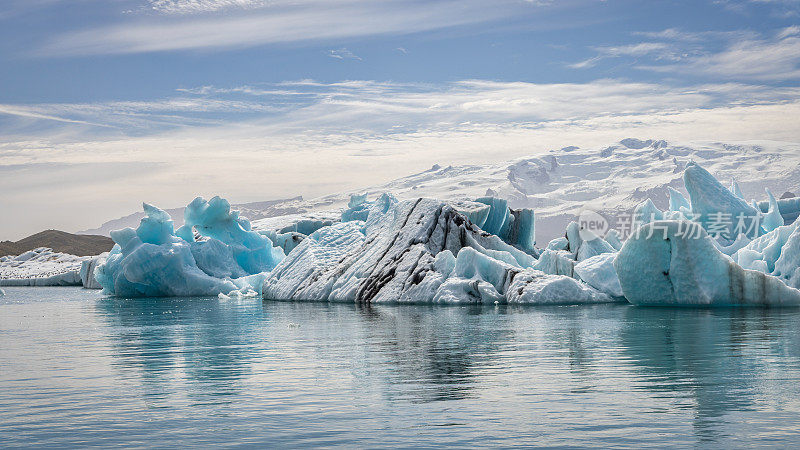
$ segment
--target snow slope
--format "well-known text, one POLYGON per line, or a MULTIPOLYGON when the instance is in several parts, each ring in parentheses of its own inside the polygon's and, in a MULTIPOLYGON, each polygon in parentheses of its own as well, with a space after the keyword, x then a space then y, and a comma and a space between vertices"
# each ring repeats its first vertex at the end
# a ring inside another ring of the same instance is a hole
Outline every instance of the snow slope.
MULTIPOLYGON (((588 148, 565 147, 533 156, 507 161, 480 165, 440 166, 380 185, 344 192, 296 203, 297 207, 326 218, 334 218, 344 209, 353 194, 366 194, 371 200, 384 192, 390 192, 400 199, 426 197, 444 200, 473 200, 487 195, 507 199, 510 208, 532 208, 536 215, 536 241, 541 248, 551 239, 562 235, 567 224, 585 208, 600 212, 614 228, 620 217, 627 216, 636 205, 649 198, 662 210, 669 207, 669 187, 686 194, 682 177, 683 170, 689 161, 696 161, 725 184, 736 179, 746 199, 767 200, 764 188, 768 188, 779 197, 785 192, 800 189, 800 144, 768 141, 728 143, 722 142, 678 142, 655 140, 624 139, 618 143, 588 148)), ((253 228, 259 230, 275 229, 291 223, 290 218, 274 217, 252 221, 253 228)))
MULTIPOLYGON (((770 141, 726 142, 686 142, 628 138, 616 143, 584 148, 568 146, 503 162, 456 166, 446 165, 446 161, 427 170, 382 184, 345 191, 307 200, 301 198, 233 205, 242 215, 250 220, 254 229, 264 231, 289 227, 301 220, 312 216, 321 221, 338 220, 353 194, 367 194, 369 200, 389 191, 401 200, 425 197, 447 200, 473 200, 487 195, 507 199, 510 208, 532 208, 536 214, 536 240, 539 246, 562 234, 566 226, 584 207, 602 213, 614 228, 617 217, 628 215, 637 204, 650 197, 661 210, 668 209, 668 186, 686 194, 681 177, 685 165, 691 160, 696 161, 725 184, 736 178, 746 199, 768 200, 763 188, 768 188, 779 197, 786 192, 800 190, 800 144, 770 141)), ((111 230, 137 226, 144 214, 138 213, 106 223, 100 227, 86 232, 108 235, 111 230)), ((176 227, 182 225, 183 207, 167 211, 175 220, 176 227)))

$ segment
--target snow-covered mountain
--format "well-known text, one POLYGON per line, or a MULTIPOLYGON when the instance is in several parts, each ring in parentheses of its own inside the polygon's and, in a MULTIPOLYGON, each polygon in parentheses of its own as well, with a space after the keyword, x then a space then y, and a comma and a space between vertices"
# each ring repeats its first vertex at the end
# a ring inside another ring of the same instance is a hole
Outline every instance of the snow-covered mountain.
MULTIPOLYGON (((428 170, 376 186, 326 196, 300 203, 309 212, 321 213, 331 211, 330 217, 346 206, 351 194, 366 193, 370 199, 388 191, 401 199, 427 197, 448 200, 466 200, 484 196, 494 196, 507 199, 511 208, 534 208, 536 215, 536 238, 540 246, 553 238, 563 235, 566 225, 585 208, 602 213, 613 226, 617 218, 625 216, 639 203, 650 197, 661 210, 668 207, 668 186, 683 191, 682 173, 686 163, 694 159, 723 182, 738 181, 746 199, 766 200, 765 187, 780 196, 787 192, 797 193, 800 186, 800 144, 768 141, 728 143, 720 142, 672 142, 661 140, 625 139, 616 144, 587 148, 570 146, 529 157, 485 165, 435 166, 428 170)), ((280 218, 254 220, 254 229, 273 228, 282 223, 280 218)))
MULTIPOLYGON (((769 141, 725 142, 677 142, 661 140, 642 140, 629 138, 614 144, 585 148, 567 146, 539 154, 501 162, 476 165, 435 165, 431 169, 382 184, 333 194, 309 200, 293 199, 233 206, 242 210, 242 215, 252 220, 254 229, 263 230, 281 228, 303 217, 313 216, 316 220, 337 219, 353 194, 366 194, 371 200, 384 192, 391 192, 400 199, 427 197, 445 200, 468 200, 488 195, 507 199, 511 208, 534 208, 536 215, 536 239, 541 246, 554 237, 563 235, 566 225, 585 208, 600 212, 613 226, 617 218, 625 216, 639 203, 650 197, 658 207, 664 209, 668 206, 668 186, 683 191, 682 172, 687 162, 695 160, 724 182, 737 181, 747 199, 766 200, 765 187, 780 196, 787 191, 795 193, 800 189, 800 144, 769 141)), ((124 226, 136 226, 141 215, 131 215, 124 221, 110 222, 91 232, 106 234, 112 229, 124 226)), ((181 209, 172 214, 178 226, 182 220, 181 209)))

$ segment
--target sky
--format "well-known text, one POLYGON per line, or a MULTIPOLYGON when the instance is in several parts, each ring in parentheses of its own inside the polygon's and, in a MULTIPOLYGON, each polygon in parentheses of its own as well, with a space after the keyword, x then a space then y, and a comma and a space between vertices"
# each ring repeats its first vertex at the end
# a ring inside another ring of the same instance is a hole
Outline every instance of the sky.
POLYGON ((143 201, 169 208, 184 205, 197 196, 223 195, 235 203, 302 196, 308 198, 383 182, 430 168, 433 164, 492 163, 571 145, 603 146, 624 138, 728 141, 773 140, 800 143, 800 0, 173 0, 0 0, 0 240, 15 240, 45 229, 82 230, 139 210, 143 201))

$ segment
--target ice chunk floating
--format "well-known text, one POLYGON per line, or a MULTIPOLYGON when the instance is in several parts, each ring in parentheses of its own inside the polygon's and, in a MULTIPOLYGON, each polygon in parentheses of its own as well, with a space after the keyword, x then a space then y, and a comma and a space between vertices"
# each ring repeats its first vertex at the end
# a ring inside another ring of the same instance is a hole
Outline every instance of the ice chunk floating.
POLYGON ((144 204, 145 216, 136 230, 129 228, 111 232, 115 245, 105 261, 96 268, 95 277, 106 293, 129 297, 152 296, 204 296, 226 294, 239 290, 260 292, 264 277, 263 272, 272 269, 284 256, 281 248, 273 247, 269 238, 250 230, 250 223, 231 210, 227 201, 216 197, 207 202, 201 198, 196 199, 185 209, 186 224, 175 233, 171 218, 166 212, 151 205, 144 204))
POLYGON ((643 226, 639 233, 627 241, 614 262, 623 294, 631 303, 639 305, 686 305, 703 306, 764 305, 791 306, 800 305, 800 291, 787 285, 779 278, 754 270, 745 269, 717 249, 706 232, 696 222, 678 221, 656 221, 643 226))
MULTIPOLYGON (((445 202, 424 198, 399 202, 391 196, 383 196, 367 207, 366 222, 355 219, 317 230, 301 243, 268 275, 264 287, 264 296, 271 299, 382 303, 508 303, 554 304, 612 301, 611 297, 579 281, 564 275, 548 275, 531 267, 537 262, 533 255, 480 228, 456 209, 466 209, 487 220, 483 225, 495 231, 511 226, 510 213, 504 203, 498 201, 495 211, 484 214, 485 209, 462 204, 455 207, 445 202)), ((522 226, 516 236, 528 236, 528 217, 518 221, 522 226)), ((364 202, 354 202, 360 208, 364 202)))

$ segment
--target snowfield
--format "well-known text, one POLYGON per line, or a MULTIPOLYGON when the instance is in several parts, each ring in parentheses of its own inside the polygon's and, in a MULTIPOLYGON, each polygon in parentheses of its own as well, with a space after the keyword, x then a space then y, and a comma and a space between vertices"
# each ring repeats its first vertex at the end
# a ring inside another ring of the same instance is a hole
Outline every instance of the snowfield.
MULTIPOLYGON (((561 236, 567 224, 586 208, 599 212, 615 226, 615 220, 630 213, 636 205, 649 198, 662 210, 668 207, 669 188, 676 188, 686 194, 681 176, 686 162, 693 160, 712 173, 727 187, 735 178, 746 199, 766 200, 764 188, 769 188, 778 198, 788 191, 800 196, 800 144, 774 141, 716 142, 645 140, 629 138, 616 143, 583 148, 567 146, 543 153, 501 162, 475 165, 437 165, 425 171, 379 185, 369 186, 306 200, 299 197, 286 200, 235 205, 257 230, 277 230, 291 226, 306 218, 324 221, 337 221, 353 195, 364 194, 372 200, 387 191, 402 200, 425 197, 443 200, 469 200, 489 196, 506 199, 510 208, 529 208, 536 212, 536 239, 541 247, 555 237, 561 236)), ((108 235, 111 230, 137 226, 143 214, 137 213, 127 217, 114 220, 88 232, 108 235)), ((167 210, 174 218, 176 226, 182 225, 183 208, 167 210)))

